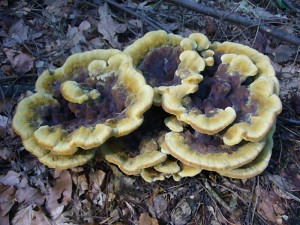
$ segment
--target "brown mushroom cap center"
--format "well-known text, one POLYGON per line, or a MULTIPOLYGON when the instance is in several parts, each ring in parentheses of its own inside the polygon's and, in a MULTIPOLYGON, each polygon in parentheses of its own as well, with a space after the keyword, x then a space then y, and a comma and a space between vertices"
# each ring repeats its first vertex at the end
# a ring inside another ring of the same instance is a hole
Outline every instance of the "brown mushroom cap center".
POLYGON ((227 107, 232 107, 236 111, 237 117, 235 122, 250 122, 250 117, 256 115, 257 109, 257 103, 251 99, 250 92, 248 89, 248 86, 253 80, 250 78, 243 82, 242 80, 242 76, 238 74, 234 75, 230 75, 226 72, 228 68, 228 65, 220 64, 219 56, 220 55, 216 54, 215 65, 211 68, 206 69, 203 73, 204 77, 203 81, 199 85, 199 90, 195 93, 191 95, 184 99, 183 103, 189 110, 195 108, 199 110, 207 116, 213 116, 216 111, 215 109, 224 109, 227 107))
POLYGON ((229 146, 225 145, 220 137, 216 135, 208 135, 200 133, 196 131, 189 131, 187 128, 182 134, 184 138, 185 142, 186 145, 190 146, 190 148, 198 152, 203 154, 216 153, 228 153, 230 154, 237 150, 243 144, 241 143, 237 145, 231 146, 229 146))
POLYGON ((83 87, 88 90, 96 90, 102 95, 97 99, 93 100, 91 99, 81 104, 71 103, 64 99, 59 90, 61 82, 57 82, 55 85, 56 90, 54 96, 59 102, 61 106, 53 107, 54 106, 43 107, 42 111, 43 125, 47 125, 52 126, 60 124, 65 129, 70 132, 82 126, 93 126, 99 123, 103 123, 108 119, 117 117, 119 119, 125 117, 124 112, 125 108, 129 105, 131 100, 128 98, 128 92, 124 87, 117 84, 117 76, 113 74, 105 79, 105 81, 98 80, 93 77, 90 77, 86 71, 81 71, 79 68, 78 71, 74 71, 74 76, 69 79, 78 82, 83 87))
POLYGON ((181 83, 179 77, 175 76, 175 72, 177 69, 180 62, 179 57, 182 51, 181 47, 162 46, 164 47, 157 48, 148 53, 140 63, 139 62, 138 68, 143 74, 148 84, 153 87, 168 86, 181 83))

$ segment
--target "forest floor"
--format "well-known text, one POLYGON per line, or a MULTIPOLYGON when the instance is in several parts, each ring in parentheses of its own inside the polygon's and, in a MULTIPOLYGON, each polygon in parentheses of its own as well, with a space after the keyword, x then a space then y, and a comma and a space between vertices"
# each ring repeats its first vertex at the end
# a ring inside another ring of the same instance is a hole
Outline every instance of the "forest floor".
MULTIPOLYGON (((204 225, 213 224, 287 224, 300 225, 300 50, 300 44, 290 43, 260 31, 257 26, 245 27, 226 21, 226 17, 219 19, 207 16, 165 1, 140 1, 130 0, 116 1, 120 7, 113 6, 114 1, 44 0, 26 0, 16 1, 0 0, 0 187, 0 224, 32 224, 58 225, 63 224, 175 224, 200 224, 204 225), (223 177, 213 172, 205 171, 195 177, 185 178, 176 183, 172 178, 147 184, 140 176, 128 176, 105 163, 93 160, 81 167, 65 170, 57 170, 46 167, 22 147, 21 139, 12 130, 11 123, 18 101, 33 93, 36 79, 45 69, 54 69, 60 67, 71 54, 99 48, 114 48, 123 49, 145 33, 157 29, 161 29, 187 37, 192 32, 202 32, 212 41, 230 41, 242 43, 256 49, 270 57, 280 84, 280 96, 284 108, 277 121, 277 128, 273 137, 274 141, 273 153, 268 168, 260 175, 250 179, 240 180, 223 177), (135 14, 126 13, 123 9, 135 12, 135 14)), ((220 10, 228 14, 250 17, 259 24, 275 27, 290 35, 300 38, 300 4, 296 1, 288 1, 292 6, 279 0, 257 1, 253 0, 217 1, 203 0, 201 4, 220 10)))

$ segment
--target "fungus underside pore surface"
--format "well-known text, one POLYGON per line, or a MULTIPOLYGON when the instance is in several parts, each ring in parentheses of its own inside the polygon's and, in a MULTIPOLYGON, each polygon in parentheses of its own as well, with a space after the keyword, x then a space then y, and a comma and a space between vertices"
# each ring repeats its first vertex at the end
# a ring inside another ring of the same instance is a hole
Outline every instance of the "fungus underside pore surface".
POLYGON ((122 142, 124 149, 123 149, 129 157, 136 157, 141 153, 142 149, 149 150, 159 150, 159 138, 165 134, 168 129, 165 125, 164 120, 169 114, 163 111, 162 107, 152 106, 144 115, 144 121, 142 125, 138 129, 131 133, 123 137, 117 138, 118 142, 122 142), (146 148, 152 148, 150 149, 145 149, 146 148))
POLYGON ((249 77, 244 81, 242 80, 242 76, 239 74, 230 75, 226 73, 229 65, 221 64, 220 60, 221 54, 214 54, 215 65, 211 67, 207 67, 202 73, 204 79, 199 85, 199 89, 196 93, 192 94, 184 99, 183 102, 184 106, 189 110, 195 109, 200 111, 204 114, 209 117, 214 115, 216 111, 215 109, 224 109, 227 107, 232 107, 236 112, 237 116, 233 124, 240 122, 245 122, 249 123, 252 116, 256 116, 257 112, 257 103, 251 99, 250 92, 247 86, 253 82, 253 78, 249 77))
POLYGON ((175 76, 175 72, 177 69, 180 62, 179 56, 183 50, 179 47, 164 46, 162 47, 156 48, 148 53, 140 63, 139 62, 138 68, 144 76, 148 84, 150 84, 152 87, 165 86, 180 84, 180 80, 179 77, 175 76))
POLYGON ((81 104, 69 102, 64 99, 60 91, 60 86, 62 82, 58 81, 52 86, 55 88, 54 97, 60 104, 60 106, 48 106, 42 107, 41 112, 43 120, 43 125, 47 125, 51 126, 60 125, 67 131, 71 132, 82 126, 94 126, 99 123, 104 123, 107 119, 114 118, 120 119, 125 117, 124 112, 125 109, 130 103, 127 97, 128 93, 126 89, 117 83, 117 76, 113 73, 104 80, 99 80, 94 77, 90 77, 87 71, 82 69, 78 69, 72 73, 74 75, 67 80, 77 81, 84 90, 91 90, 96 89, 101 95, 99 98, 94 100, 90 99, 81 104))

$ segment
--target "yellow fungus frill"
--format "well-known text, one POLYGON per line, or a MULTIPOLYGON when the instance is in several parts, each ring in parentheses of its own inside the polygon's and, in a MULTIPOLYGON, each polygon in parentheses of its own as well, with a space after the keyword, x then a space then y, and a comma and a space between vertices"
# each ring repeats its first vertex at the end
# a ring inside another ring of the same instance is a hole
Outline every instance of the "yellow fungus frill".
POLYGON ((221 171, 216 171, 221 175, 233 178, 241 179, 245 179, 253 177, 258 175, 262 173, 267 167, 272 154, 273 142, 272 136, 275 131, 275 125, 273 125, 273 126, 269 132, 266 137, 266 143, 263 149, 260 153, 254 160, 247 164, 239 168, 233 170, 221 171))
POLYGON ((192 126, 196 130, 205 134, 215 134, 221 131, 229 125, 235 120, 236 116, 236 112, 232 107, 228 107, 224 109, 216 109, 211 112, 211 115, 203 115, 200 111, 196 109, 189 110, 182 104, 184 103, 183 99, 189 94, 195 93, 198 89, 198 86, 192 85, 186 85, 182 84, 184 85, 179 85, 172 88, 173 89, 168 89, 163 97, 163 102, 162 106, 167 112, 176 116, 178 120, 186 123, 192 126))
POLYGON ((129 175, 140 174, 143 169, 151 167, 163 162, 167 159, 167 155, 159 151, 159 148, 155 140, 153 144, 153 140, 144 140, 140 145, 136 147, 137 149, 128 148, 125 141, 114 139, 100 146, 100 153, 105 160, 118 166, 121 171, 129 175))
POLYGON ((190 35, 195 39, 188 38, 184 38, 178 35, 168 34, 164 31, 153 31, 148 33, 143 37, 137 40, 123 51, 123 52, 133 58, 134 66, 138 68, 142 73, 147 81, 147 83, 153 87, 155 92, 154 100, 154 104, 158 105, 162 105, 162 94, 170 88, 182 83, 189 84, 198 84, 203 78, 200 72, 204 70, 205 66, 205 61, 196 51, 196 49, 207 49, 210 43, 205 35, 190 35))
POLYGON ((254 81, 249 87, 250 91, 250 95, 251 101, 256 101, 257 110, 251 116, 250 122, 241 122, 233 124, 223 135, 223 140, 226 145, 234 145, 239 143, 243 140, 254 142, 260 141, 263 137, 264 138, 271 128, 276 121, 276 116, 280 113, 282 109, 282 105, 280 100, 278 96, 274 92, 274 83, 269 79, 265 77, 261 77, 254 81))
POLYGON ((248 56, 258 69, 258 72, 257 77, 265 77, 270 79, 274 82, 275 88, 274 86, 275 90, 274 92, 277 96, 279 93, 279 84, 278 80, 275 75, 275 71, 274 68, 271 63, 269 57, 266 56, 254 49, 244 45, 238 43, 228 42, 218 43, 220 42, 214 42, 210 47, 213 51, 218 52, 224 54, 231 54, 244 55, 248 56))
POLYGON ((180 133, 171 132, 166 134, 165 139, 167 149, 169 153, 180 161, 189 166, 208 170, 215 171, 220 171, 238 168, 239 167, 248 163, 255 159, 262 150, 265 145, 266 141, 264 138, 261 142, 250 143, 252 142, 245 143, 240 146, 236 146, 234 150, 230 153, 223 150, 224 146, 215 147, 220 150, 217 152, 211 150, 212 146, 208 145, 203 149, 207 152, 201 152, 194 148, 194 144, 190 143, 186 140, 185 136, 180 133))
POLYGON ((71 77, 76 77, 80 76, 80 69, 89 66, 90 63, 95 60, 101 60, 106 61, 112 56, 116 54, 120 53, 120 51, 116 49, 109 49, 107 50, 97 49, 95 50, 89 51, 81 53, 74 54, 67 59, 63 66, 54 70, 46 70, 41 74, 36 82, 35 88, 38 93, 45 93, 53 95, 57 89, 56 85, 60 84, 65 81, 70 80, 71 77), (76 71, 76 73, 73 72, 76 71))

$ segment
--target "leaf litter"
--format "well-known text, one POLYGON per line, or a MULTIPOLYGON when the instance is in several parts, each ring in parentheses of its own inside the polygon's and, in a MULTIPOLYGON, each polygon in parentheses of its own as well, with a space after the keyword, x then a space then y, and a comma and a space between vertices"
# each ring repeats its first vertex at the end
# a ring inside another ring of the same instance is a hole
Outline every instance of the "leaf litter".
MULTIPOLYGON (((270 36, 265 36, 250 29, 244 29, 210 17, 206 17, 187 10, 183 12, 179 7, 162 1, 126 1, 122 6, 138 12, 141 17, 132 16, 112 7, 108 3, 72 1, 45 0, 40 4, 34 1, 0 1, 0 5, 10 10, 1 13, 0 36, 2 53, 0 55, 1 63, 0 86, 33 84, 36 77, 31 80, 21 78, 31 74, 37 75, 45 69, 60 67, 69 54, 96 48, 123 48, 146 32, 152 29, 151 24, 145 23, 144 18, 150 18, 150 20, 179 34, 187 34, 198 31, 206 33, 210 39, 223 41, 227 39, 251 45, 268 55, 274 62, 274 66, 281 85, 281 97, 285 107, 278 121, 277 131, 274 136, 275 146, 270 164, 266 172, 256 178, 241 181, 222 177, 216 174, 205 172, 194 178, 187 178, 177 182, 170 180, 148 184, 139 177, 127 177, 116 168, 111 168, 100 160, 95 160, 82 167, 63 171, 50 169, 41 164, 23 148, 21 142, 11 131, 11 116, 18 97, 11 96, 3 98, 1 94, 0 123, 0 209, 1 224, 144 224, 149 225, 168 224, 294 224, 299 218, 300 177, 299 168, 299 126, 285 121, 300 121, 298 94, 300 87, 299 50, 270 36), (11 107, 4 107, 7 101, 11 107), (211 188, 205 186, 206 182, 210 184, 211 188)), ((256 4, 242 1, 242 5, 234 12, 250 15, 263 21, 272 21, 285 28, 288 32, 297 34, 299 15, 289 13, 274 5, 256 4)), ((236 9, 237 2, 203 1, 210 6, 223 9, 230 12, 236 9)), ((19 97, 23 93, 14 93, 19 97)))

